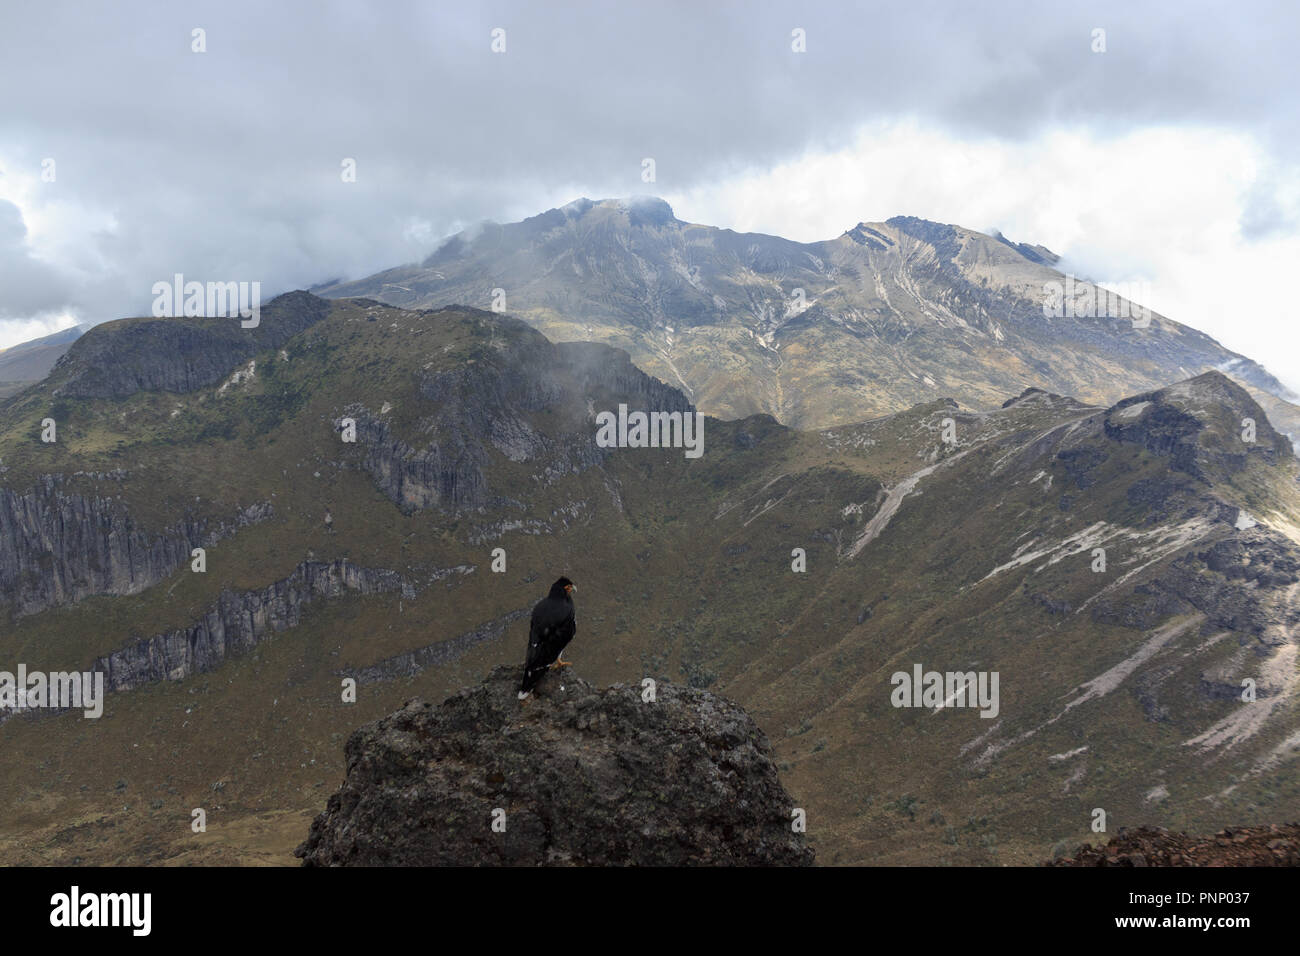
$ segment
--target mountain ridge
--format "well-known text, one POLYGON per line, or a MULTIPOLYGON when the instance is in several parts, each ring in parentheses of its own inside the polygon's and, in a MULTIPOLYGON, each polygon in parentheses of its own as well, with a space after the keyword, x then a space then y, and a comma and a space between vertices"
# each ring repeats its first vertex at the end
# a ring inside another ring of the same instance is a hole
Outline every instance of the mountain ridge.
POLYGON ((1224 348, 1208 336, 1155 313, 1139 328, 1126 316, 1145 304, 1114 298, 1122 316, 1045 316, 1049 283, 1064 281, 1056 255, 1043 247, 908 216, 854 226, 835 238, 808 243, 684 222, 659 198, 578 200, 515 223, 484 225, 452 236, 418 265, 401 266, 358 280, 328 284, 314 290, 327 297, 367 295, 401 307, 483 303, 504 295, 504 308, 558 340, 600 340, 627 350, 639 366, 682 389, 703 411, 726 419, 764 411, 795 427, 817 428, 875 417, 947 394, 973 407, 987 407, 1031 386, 1104 404, 1217 367, 1250 387, 1289 434, 1300 434, 1300 411, 1289 403, 1290 392, 1258 363, 1224 348))
POLYGON ((337 778, 345 736, 415 696, 440 700, 500 665, 519 666, 529 608, 560 570, 580 584, 580 631, 570 653, 596 685, 678 682, 737 700, 770 738, 781 777, 805 807, 820 862, 1037 862, 1057 843, 1086 840, 1092 808, 1103 806, 1118 824, 1153 823, 1197 831, 1294 815, 1295 589, 1300 586, 1300 468, 1258 402, 1215 371, 1099 406, 1030 387, 979 410, 939 397, 873 420, 801 432, 760 413, 736 421, 705 417, 704 455, 692 460, 673 448, 599 448, 594 415, 619 404, 686 410, 693 403, 606 344, 553 344, 523 320, 476 309, 403 310, 372 300, 299 300, 266 307, 257 350, 231 349, 224 374, 179 375, 162 343, 206 337, 208 320, 180 319, 154 343, 148 320, 97 327, 52 377, 0 406, 0 490, 19 503, 0 512, 0 656, 48 671, 105 665, 117 676, 98 724, 70 714, 0 723, 13 759, 48 763, 59 795, 36 805, 22 779, 0 780, 0 846, 16 860, 288 862, 337 778), (892 707, 890 675, 918 664, 941 671, 1001 673, 999 717, 892 707), (76 563, 68 542, 106 537, 96 563, 76 563), (188 836, 189 809, 210 808, 209 835, 188 836), (93 379, 85 370, 122 360, 123 374, 93 379), (39 441, 43 418, 57 420, 58 442, 39 441), (340 702, 340 681, 357 679, 356 703, 340 702), (185 555, 206 548, 206 572, 194 573, 185 555), (358 423, 355 443, 342 441, 342 418, 358 423), (1255 703, 1239 700, 1244 678, 1256 684, 1255 703), (103 394, 67 395, 69 381, 103 394))

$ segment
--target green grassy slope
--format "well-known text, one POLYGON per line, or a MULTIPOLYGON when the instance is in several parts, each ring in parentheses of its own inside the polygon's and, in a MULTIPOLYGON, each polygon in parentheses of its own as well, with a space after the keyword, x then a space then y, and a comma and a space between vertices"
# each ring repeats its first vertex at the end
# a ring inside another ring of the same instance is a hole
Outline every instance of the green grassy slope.
POLYGON ((232 531, 209 548, 205 575, 182 566, 131 593, 103 593, 29 614, 0 608, 0 660, 47 670, 90 666, 96 657, 195 622, 227 596, 266 589, 309 560, 397 571, 414 592, 352 593, 305 603, 298 625, 272 632, 211 670, 110 695, 101 721, 68 714, 0 723, 5 751, 23 772, 0 779, 0 843, 15 862, 284 863, 342 774, 342 743, 349 731, 417 695, 436 700, 523 653, 525 622, 471 641, 465 634, 533 603, 560 572, 579 582, 579 636, 565 656, 597 684, 654 677, 703 685, 741 701, 775 741, 787 787, 807 809, 820 862, 991 863, 1039 860, 1057 843, 1086 841, 1092 808, 1107 808, 1112 825, 1156 821, 1194 828, 1294 816, 1300 802, 1291 740, 1298 731, 1286 572, 1300 520, 1295 467, 1248 396, 1218 377, 1151 401, 1148 410, 1185 409, 1201 427, 1166 448, 1164 424, 1035 392, 987 413, 936 401, 877 421, 820 432, 795 432, 764 416, 706 423, 705 455, 693 461, 674 449, 593 450, 591 414, 647 389, 611 352, 561 353, 521 322, 462 308, 413 313, 362 300, 338 300, 322 320, 229 370, 245 372, 188 392, 141 391, 121 398, 66 398, 58 390, 76 375, 77 349, 47 382, 0 409, 0 488, 20 493, 48 474, 63 474, 67 493, 110 500, 145 534, 167 535, 182 515, 217 524, 260 502, 271 504, 270 516, 232 531), (436 445, 443 474, 482 472, 486 486, 473 504, 409 504, 389 481, 400 459, 374 459, 373 430, 354 446, 341 443, 335 424, 345 414, 381 423, 413 458, 436 445), (890 674, 919 663, 932 670, 999 670, 1002 712, 991 721, 970 710, 901 710, 890 706, 890 674), (436 644, 444 658, 420 671, 362 683, 355 705, 341 702, 342 677, 436 644), (1196 556, 1224 541, 1282 569, 1262 583, 1196 556), (1238 456, 1231 425, 1246 409, 1262 421, 1260 449, 1238 456), (1251 713, 1219 690, 1258 677, 1262 700, 1251 713), (1188 743, 1214 724, 1253 715, 1208 750, 1188 743), (1082 686, 1138 655, 1094 696, 1066 710, 1082 686), (1108 572, 1090 570, 1092 539, 1108 549, 1108 572), (1253 617, 1234 604, 1245 586, 1263 612, 1253 617), (40 420, 57 419, 59 442, 39 442, 40 420), (190 832, 190 810, 207 809, 208 832, 190 832), (1244 507, 1260 524, 1240 532, 1231 523, 1244 507), (507 550, 507 572, 490 571, 494 547, 507 550), (806 550, 807 572, 791 571, 792 549, 806 550), (951 418, 956 446, 941 440, 951 418))

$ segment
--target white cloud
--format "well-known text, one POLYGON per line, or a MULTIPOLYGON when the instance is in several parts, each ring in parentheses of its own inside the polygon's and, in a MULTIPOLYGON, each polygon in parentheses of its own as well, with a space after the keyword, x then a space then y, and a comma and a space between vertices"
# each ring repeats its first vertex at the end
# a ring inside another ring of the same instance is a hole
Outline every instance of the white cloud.
POLYGON ((1264 182, 1270 190, 1293 196, 1298 183, 1267 161, 1265 149, 1245 133, 1202 127, 1154 127, 1107 138, 1088 128, 1055 128, 1028 142, 959 138, 939 128, 903 120, 864 127, 850 145, 838 151, 809 152, 795 160, 667 196, 679 218, 811 242, 836 236, 860 221, 880 221, 895 215, 912 215, 986 231, 999 229, 1012 240, 1043 244, 1064 257, 1060 268, 1103 282, 1143 282, 1151 288, 1150 308, 1211 335, 1227 346, 1261 362, 1290 386, 1300 391, 1300 310, 1283 289, 1300 255, 1300 237, 1275 230, 1252 240, 1243 236, 1242 225, 1264 182))
POLYGON ((60 313, 24 320, 10 320, 0 324, 0 352, 12 346, 49 335, 80 323, 77 317, 69 313, 60 313))
MULTIPOLYGON (((1144 282, 1152 291, 1147 306, 1215 337, 1226 346, 1261 362, 1300 392, 1300 314, 1282 286, 1300 255, 1294 212, 1300 185, 1294 166, 1280 164, 1248 132, 1209 126, 1157 126, 1104 137, 1093 126, 1053 127, 1026 141, 964 133, 913 118, 864 124, 836 148, 811 149, 791 160, 736 171, 722 179, 664 193, 681 219, 810 241, 829 238, 860 222, 907 214, 1004 234, 1017 241, 1041 243, 1064 257, 1061 268, 1103 283, 1144 282)), ((438 202, 399 218, 392 206, 370 212, 371 195, 342 210, 335 205, 336 176, 325 193, 302 184, 291 205, 211 203, 174 185, 149 193, 76 192, 64 182, 41 184, 38 163, 4 156, 0 200, 14 203, 26 228, 21 247, 29 266, 49 270, 50 294, 62 298, 0 319, 0 348, 55 331, 74 321, 99 321, 146 309, 151 283, 176 271, 260 279, 268 293, 337 277, 353 277, 422 257, 437 246, 439 236, 484 216, 520 219, 580 196, 609 196, 608 183, 575 181, 562 187, 542 179, 513 190, 498 210, 482 209, 480 217, 432 214, 438 202)), ((444 181, 427 193, 459 192, 444 181)))

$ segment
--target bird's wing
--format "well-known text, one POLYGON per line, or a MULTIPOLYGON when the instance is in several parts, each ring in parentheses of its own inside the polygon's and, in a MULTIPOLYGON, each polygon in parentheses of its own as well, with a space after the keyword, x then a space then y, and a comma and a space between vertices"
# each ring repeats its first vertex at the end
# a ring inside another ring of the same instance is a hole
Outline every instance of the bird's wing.
POLYGON ((563 650, 576 634, 576 611, 570 606, 566 617, 557 625, 557 637, 559 641, 559 650, 563 650))
POLYGON ((540 602, 533 609, 530 626, 529 642, 526 654, 526 670, 533 670, 545 655, 543 645, 548 632, 544 622, 543 607, 544 602, 540 602))
POLYGON ((530 670, 548 665, 556 660, 560 652, 572 637, 574 632, 573 616, 567 602, 554 601, 548 598, 537 604, 533 611, 530 627, 529 645, 526 657, 526 668, 530 670))

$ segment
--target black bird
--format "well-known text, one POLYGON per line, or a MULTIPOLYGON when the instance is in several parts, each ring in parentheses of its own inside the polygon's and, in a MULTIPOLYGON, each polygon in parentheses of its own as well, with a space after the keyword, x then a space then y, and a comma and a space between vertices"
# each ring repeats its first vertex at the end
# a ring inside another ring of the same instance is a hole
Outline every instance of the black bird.
POLYGON ((561 653, 576 634, 576 613, 571 594, 577 587, 566 577, 561 577, 553 584, 547 597, 537 603, 532 612, 528 647, 524 673, 518 695, 521 701, 530 693, 549 666, 561 668, 571 665, 559 659, 561 653))

